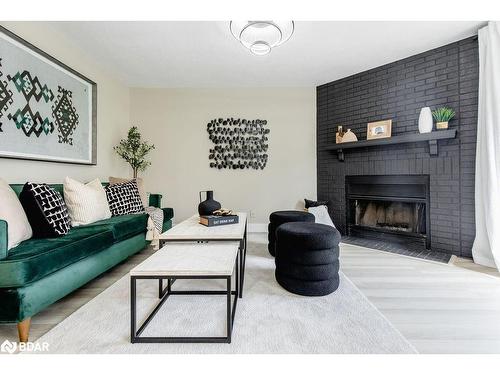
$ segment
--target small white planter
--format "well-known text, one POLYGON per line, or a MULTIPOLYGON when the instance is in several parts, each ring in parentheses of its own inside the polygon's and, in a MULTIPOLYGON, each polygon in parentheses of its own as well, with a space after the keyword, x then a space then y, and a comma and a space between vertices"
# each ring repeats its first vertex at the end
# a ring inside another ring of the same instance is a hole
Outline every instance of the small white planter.
POLYGON ((429 107, 425 107, 423 108, 422 108, 419 116, 418 127, 420 133, 427 133, 432 132, 433 124, 433 120, 431 111, 429 107))

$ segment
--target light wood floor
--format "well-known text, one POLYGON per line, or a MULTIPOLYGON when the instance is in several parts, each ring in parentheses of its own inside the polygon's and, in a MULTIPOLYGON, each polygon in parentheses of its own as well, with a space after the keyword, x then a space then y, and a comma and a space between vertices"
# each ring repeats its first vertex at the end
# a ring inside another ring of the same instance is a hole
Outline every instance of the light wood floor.
POLYGON ((421 353, 500 353, 500 275, 492 270, 475 267, 476 272, 459 266, 430 262, 353 246, 347 245, 342 247, 341 266, 343 271, 363 293, 416 348, 421 353))
MULTIPOLYGON (((500 274, 493 270, 475 265, 465 260, 458 261, 455 265, 440 264, 344 244, 341 254, 341 266, 343 271, 367 297, 388 319, 417 349, 421 353, 500 353, 500 274)), ((146 249, 53 305, 33 318, 30 340, 35 340, 126 274, 131 268, 152 254, 152 250, 146 249)), ((5 339, 17 340, 16 325, 0 325, 0 343, 5 339)), ((265 234, 251 234, 248 239, 263 243, 265 234)))

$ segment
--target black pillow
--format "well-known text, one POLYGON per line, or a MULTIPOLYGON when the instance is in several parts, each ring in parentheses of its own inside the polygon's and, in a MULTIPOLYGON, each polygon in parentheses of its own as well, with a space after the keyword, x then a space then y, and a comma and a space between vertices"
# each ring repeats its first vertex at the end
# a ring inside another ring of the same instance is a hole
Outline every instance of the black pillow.
POLYGON ((60 193, 46 184, 40 184, 27 182, 24 186, 19 197, 33 231, 33 237, 38 238, 58 237, 67 234, 71 228, 71 224, 66 205, 60 193))
POLYGON ((324 205, 328 207, 330 203, 330 201, 315 201, 307 199, 304 199, 305 203, 305 208, 315 207, 322 206, 324 205))
POLYGON ((109 185, 105 189, 110 211, 113 216, 117 216, 131 214, 144 213, 144 208, 140 196, 136 180, 135 180, 109 185))

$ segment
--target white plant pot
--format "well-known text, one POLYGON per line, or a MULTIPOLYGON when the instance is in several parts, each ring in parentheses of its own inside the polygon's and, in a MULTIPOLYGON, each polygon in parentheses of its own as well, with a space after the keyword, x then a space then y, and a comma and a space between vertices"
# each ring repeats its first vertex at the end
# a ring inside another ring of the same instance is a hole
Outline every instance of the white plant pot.
POLYGON ((431 111, 429 107, 425 107, 421 109, 418 122, 418 128, 420 133, 428 133, 432 132, 433 124, 433 120, 431 111))

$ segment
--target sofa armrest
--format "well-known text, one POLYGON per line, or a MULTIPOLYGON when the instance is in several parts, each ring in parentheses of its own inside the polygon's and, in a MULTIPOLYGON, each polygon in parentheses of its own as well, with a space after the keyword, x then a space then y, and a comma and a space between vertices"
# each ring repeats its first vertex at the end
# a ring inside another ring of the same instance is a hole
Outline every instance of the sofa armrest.
POLYGON ((149 198, 149 205, 154 207, 161 208, 161 203, 162 195, 160 194, 156 194, 150 193, 149 198))
POLYGON ((7 257, 8 247, 8 223, 4 220, 0 220, 0 260, 5 258, 7 257))

